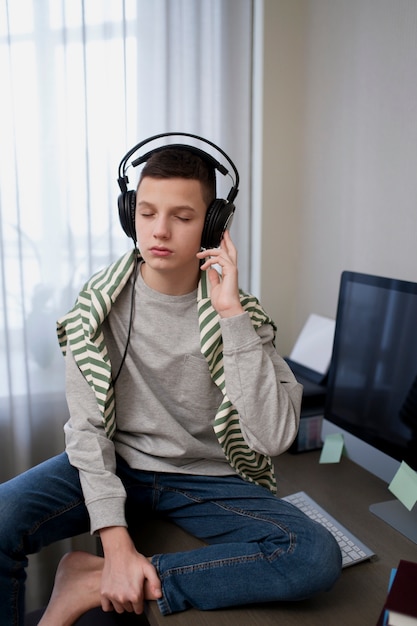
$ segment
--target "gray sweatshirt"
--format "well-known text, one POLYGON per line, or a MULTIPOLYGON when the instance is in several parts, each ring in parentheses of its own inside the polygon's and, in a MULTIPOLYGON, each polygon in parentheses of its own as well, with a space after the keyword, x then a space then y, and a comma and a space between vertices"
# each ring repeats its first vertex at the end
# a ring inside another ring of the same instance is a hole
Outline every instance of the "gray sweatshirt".
MULTIPOLYGON (((79 469, 82 486, 91 521, 91 533, 108 526, 127 526, 124 511, 126 495, 123 485, 115 473, 117 452, 132 468, 151 471, 220 476, 234 473, 213 430, 213 420, 223 395, 211 378, 206 360, 201 353, 196 300, 197 291, 181 296, 169 296, 150 289, 144 282, 139 272, 135 287, 133 324, 127 357, 115 387, 117 429, 112 440, 107 437, 94 393, 75 363, 71 350, 66 353, 66 369, 67 399, 71 417, 65 426, 66 448, 71 463, 79 469)), ((221 320, 225 377, 228 396, 238 411, 242 433, 248 445, 257 452, 273 456, 280 454, 291 444, 297 432, 302 390, 284 360, 278 355, 272 342, 273 330, 268 324, 254 330, 248 314, 221 320)), ((115 376, 124 351, 129 324, 132 282, 132 277, 118 297, 103 325, 104 336, 115 376)))

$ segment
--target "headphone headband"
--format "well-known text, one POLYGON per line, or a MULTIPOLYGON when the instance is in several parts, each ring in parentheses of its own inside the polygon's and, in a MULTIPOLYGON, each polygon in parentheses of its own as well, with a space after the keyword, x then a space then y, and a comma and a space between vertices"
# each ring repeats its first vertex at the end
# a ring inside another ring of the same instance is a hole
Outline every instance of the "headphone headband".
MULTIPOLYGON (((168 132, 151 136, 132 147, 124 156, 120 162, 118 169, 118 183, 122 193, 127 193, 128 178, 126 174, 127 164, 131 157, 144 146, 152 142, 165 137, 179 136, 192 138, 207 144, 216 150, 227 160, 234 172, 234 184, 227 197, 227 202, 233 202, 237 195, 239 184, 239 174, 235 165, 229 156, 218 146, 209 140, 194 134, 183 132, 168 132)), ((155 149, 149 151, 144 155, 137 158, 130 162, 130 166, 135 167, 143 163, 149 158, 152 153, 160 151, 166 148, 183 148, 188 149, 212 164, 214 168, 221 172, 224 176, 228 174, 228 170, 211 155, 204 151, 191 145, 183 144, 166 144, 155 149)))

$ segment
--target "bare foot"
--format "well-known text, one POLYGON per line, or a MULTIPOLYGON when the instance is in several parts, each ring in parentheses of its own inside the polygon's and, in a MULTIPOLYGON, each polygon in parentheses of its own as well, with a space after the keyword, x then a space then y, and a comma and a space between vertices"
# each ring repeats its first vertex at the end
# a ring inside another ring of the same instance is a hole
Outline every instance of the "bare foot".
POLYGON ((103 558, 85 552, 75 551, 64 555, 58 566, 54 586, 49 603, 45 612, 39 623, 39 626, 70 626, 82 615, 87 611, 101 605, 100 588, 102 571, 104 562, 103 558))
MULTIPOLYGON (((50 600, 43 616, 37 626, 70 626, 80 617, 89 610, 101 606, 101 579, 104 562, 103 558, 86 552, 76 551, 65 554, 61 560, 57 569, 54 586, 50 600)), ((148 581, 145 581, 144 594, 146 600, 153 600, 157 599, 150 587, 148 581)))

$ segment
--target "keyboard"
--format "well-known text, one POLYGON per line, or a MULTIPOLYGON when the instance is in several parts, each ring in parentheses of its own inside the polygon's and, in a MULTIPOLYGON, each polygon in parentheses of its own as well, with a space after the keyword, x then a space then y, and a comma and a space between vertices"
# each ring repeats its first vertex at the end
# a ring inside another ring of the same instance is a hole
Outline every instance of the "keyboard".
POLYGON ((282 499, 294 505, 302 511, 311 519, 321 524, 330 531, 338 542, 342 555, 342 567, 344 568, 374 557, 375 553, 362 542, 328 513, 315 501, 303 491, 302 491, 283 497, 282 499))

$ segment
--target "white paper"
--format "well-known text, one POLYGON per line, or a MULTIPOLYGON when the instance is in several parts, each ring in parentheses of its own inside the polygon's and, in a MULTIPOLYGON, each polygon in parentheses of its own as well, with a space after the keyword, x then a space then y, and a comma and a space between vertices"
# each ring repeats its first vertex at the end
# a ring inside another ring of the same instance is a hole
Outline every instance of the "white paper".
POLYGON ((298 337, 289 358, 295 362, 311 369, 324 375, 328 372, 332 354, 335 325, 335 320, 315 314, 311 314, 298 337))

